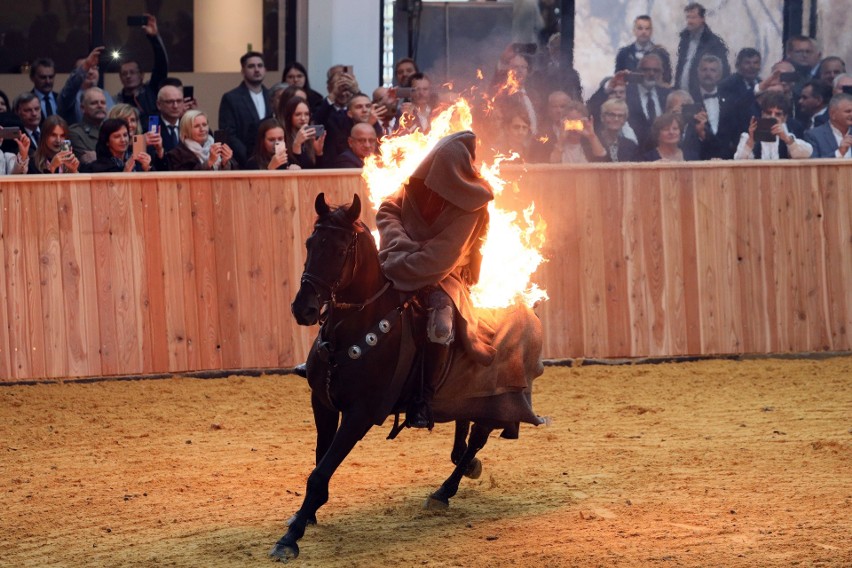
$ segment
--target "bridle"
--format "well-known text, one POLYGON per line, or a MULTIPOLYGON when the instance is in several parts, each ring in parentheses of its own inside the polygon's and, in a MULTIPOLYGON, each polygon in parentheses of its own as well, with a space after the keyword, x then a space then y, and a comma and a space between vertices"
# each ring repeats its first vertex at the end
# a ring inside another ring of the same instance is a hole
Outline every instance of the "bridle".
POLYGON ((337 292, 341 285, 351 283, 357 273, 359 266, 357 251, 359 236, 364 231, 352 230, 334 225, 321 223, 317 223, 314 229, 327 229, 346 232, 351 234, 351 239, 346 251, 342 267, 335 282, 330 282, 305 270, 301 278, 301 283, 311 286, 317 299, 317 303, 321 306, 319 323, 324 324, 333 308, 361 310, 379 298, 390 286, 389 281, 375 294, 363 302, 354 304, 338 302, 336 298, 337 292), (347 272, 346 267, 351 264, 352 269, 348 273, 348 278, 343 277, 347 272), (323 300, 323 293, 326 293, 328 300, 323 300), (350 262, 350 256, 354 258, 350 262))

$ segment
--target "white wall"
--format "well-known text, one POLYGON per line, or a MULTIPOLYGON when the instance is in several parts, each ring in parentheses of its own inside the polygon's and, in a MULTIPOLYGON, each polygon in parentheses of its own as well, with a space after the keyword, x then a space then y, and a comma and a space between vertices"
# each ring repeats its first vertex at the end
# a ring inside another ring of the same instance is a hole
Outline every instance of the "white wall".
POLYGON ((380 2, 376 0, 311 0, 300 2, 299 9, 307 11, 307 56, 302 63, 306 65, 313 89, 325 94, 326 70, 334 64, 352 65, 361 90, 368 93, 380 84, 380 2))

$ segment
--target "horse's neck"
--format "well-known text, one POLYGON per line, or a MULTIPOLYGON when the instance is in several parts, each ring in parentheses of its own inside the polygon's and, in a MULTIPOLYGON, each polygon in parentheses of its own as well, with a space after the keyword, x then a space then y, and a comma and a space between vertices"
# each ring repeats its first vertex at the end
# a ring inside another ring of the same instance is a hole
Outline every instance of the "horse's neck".
POLYGON ((377 294, 383 287, 387 281, 381 269, 377 251, 371 240, 359 243, 356 252, 357 257, 354 277, 351 283, 345 288, 338 291, 338 300, 354 303, 361 303, 377 294))

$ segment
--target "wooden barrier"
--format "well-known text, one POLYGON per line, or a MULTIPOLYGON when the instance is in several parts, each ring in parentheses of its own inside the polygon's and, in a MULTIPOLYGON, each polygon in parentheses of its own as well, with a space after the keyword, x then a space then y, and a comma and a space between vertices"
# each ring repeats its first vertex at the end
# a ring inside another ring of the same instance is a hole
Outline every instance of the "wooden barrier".
MULTIPOLYGON (((0 268, 0 381, 181 372, 203 370, 289 367, 303 359, 316 330, 297 327, 288 311, 304 262, 304 240, 312 228, 314 197, 322 190, 333 203, 349 202, 353 193, 367 194, 358 171, 165 173, 88 176, 6 176, 0 179, 0 231, 3 259, 0 268)), ((852 350, 852 317, 852 165, 827 160, 763 164, 723 163, 508 167, 506 176, 519 179, 521 194, 502 196, 498 202, 509 208, 533 201, 548 224, 547 262, 535 277, 551 298, 538 308, 545 328, 545 357, 627 357, 852 350)))

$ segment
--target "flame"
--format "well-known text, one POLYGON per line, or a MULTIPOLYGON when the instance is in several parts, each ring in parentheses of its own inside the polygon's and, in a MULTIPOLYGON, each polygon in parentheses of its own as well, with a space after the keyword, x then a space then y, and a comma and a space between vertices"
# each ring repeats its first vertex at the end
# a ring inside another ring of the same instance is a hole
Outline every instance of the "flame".
MULTIPOLYGON (((530 204, 521 214, 497 208, 496 199, 488 204, 490 217, 489 230, 482 247, 483 259, 478 283, 471 291, 474 306, 488 308, 507 307, 519 301, 531 306, 547 298, 546 292, 530 282, 532 275, 544 260, 540 251, 544 244, 545 222, 534 217, 534 205, 530 204)), ((417 130, 406 134, 384 137, 381 142, 378 155, 370 156, 366 159, 362 174, 367 184, 372 205, 376 211, 383 201, 401 188, 416 168, 442 138, 454 132, 471 129, 473 121, 470 104, 461 98, 433 119, 428 133, 417 130)), ((481 163, 480 174, 491 184, 496 198, 502 193, 507 183, 500 175, 500 162, 517 158, 517 153, 510 156, 497 156, 492 163, 481 163)))
POLYGON ((477 79, 482 80, 483 80, 483 74, 481 69, 477 69, 476 73, 477 79))

